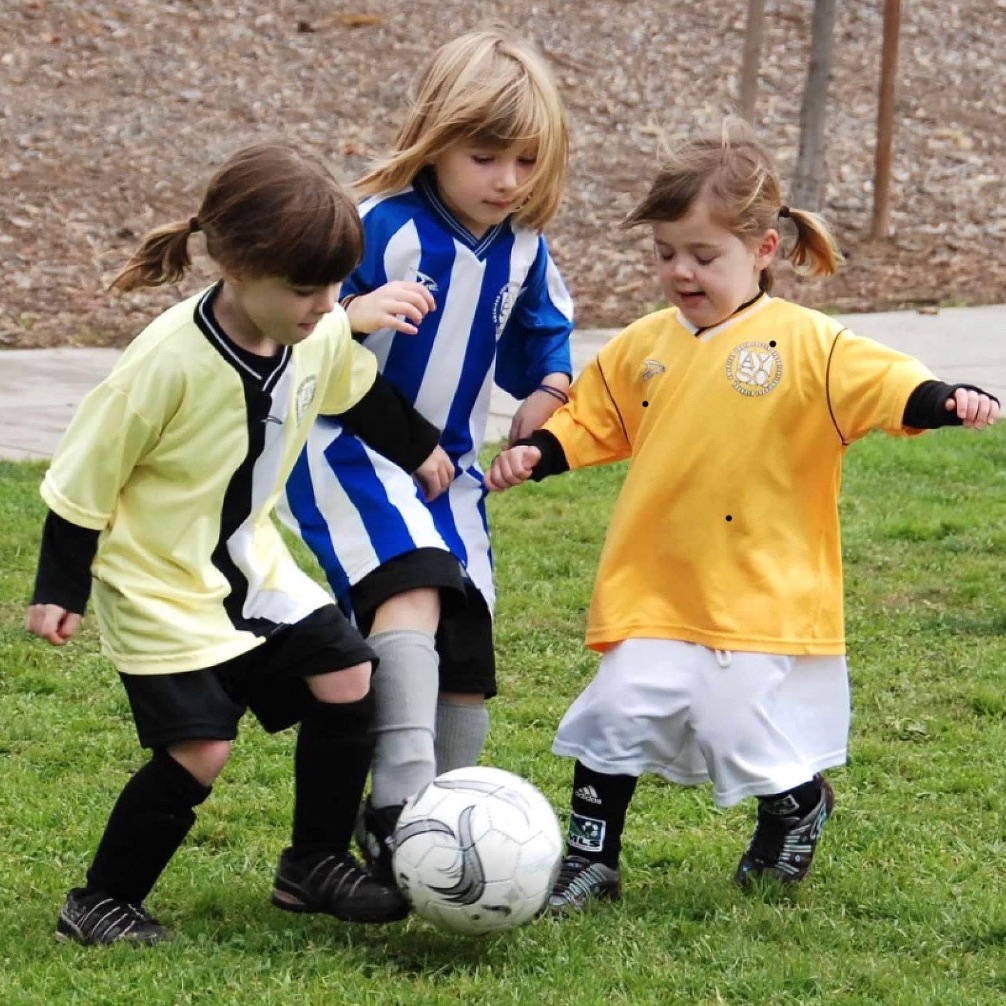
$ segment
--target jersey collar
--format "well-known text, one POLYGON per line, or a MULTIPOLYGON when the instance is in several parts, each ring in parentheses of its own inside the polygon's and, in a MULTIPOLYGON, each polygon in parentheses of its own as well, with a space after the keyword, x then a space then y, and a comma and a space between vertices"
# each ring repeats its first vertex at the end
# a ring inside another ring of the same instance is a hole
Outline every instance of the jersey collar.
POLYGON ((430 171, 425 171, 417 175, 413 183, 415 189, 421 194, 444 225, 455 237, 469 248, 477 257, 481 257, 499 235, 509 228, 509 219, 505 219, 491 228, 482 237, 477 238, 462 224, 455 217, 442 200, 437 191, 435 181, 430 171))

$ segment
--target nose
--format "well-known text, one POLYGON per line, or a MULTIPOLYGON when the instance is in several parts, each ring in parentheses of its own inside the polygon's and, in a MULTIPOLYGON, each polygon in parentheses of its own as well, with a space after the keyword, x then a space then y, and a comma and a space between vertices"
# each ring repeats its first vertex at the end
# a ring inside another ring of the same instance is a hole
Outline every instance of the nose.
POLYGON ((320 314, 325 314, 329 313, 333 310, 338 299, 340 288, 340 284, 335 284, 326 287, 320 290, 314 302, 314 309, 320 314))
POLYGON ((689 279, 693 274, 693 270, 690 262, 685 256, 677 255, 671 264, 671 273, 674 278, 679 279, 689 279))
POLYGON ((510 190, 515 189, 518 185, 518 167, 516 161, 503 160, 500 164, 500 168, 496 178, 498 188, 502 190, 510 190))

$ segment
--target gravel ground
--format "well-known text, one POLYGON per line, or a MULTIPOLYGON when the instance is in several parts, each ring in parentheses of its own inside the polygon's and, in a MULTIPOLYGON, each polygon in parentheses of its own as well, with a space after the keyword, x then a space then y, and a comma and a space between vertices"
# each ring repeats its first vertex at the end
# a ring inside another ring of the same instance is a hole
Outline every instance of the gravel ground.
MULTIPOLYGON (((598 0, 488 3, 481 0, 379 0, 292 2, 288 0, 74 0, 5 0, 0 49, 0 256, 6 279, 0 303, 0 346, 122 345, 157 311, 213 276, 204 260, 183 287, 113 296, 106 285, 149 227, 193 213, 207 177, 230 151, 252 140, 290 138, 330 158, 342 178, 350 180, 385 149, 404 113, 408 82, 450 25, 450 34, 493 21, 536 39, 553 65, 571 113, 573 148, 569 194, 548 235, 575 297, 581 326, 618 327, 658 302, 644 235, 619 232, 618 221, 647 186, 659 141, 717 121, 735 102, 747 6, 745 0, 598 0)), ((827 182, 823 209, 849 258, 836 278, 810 281, 782 273, 780 291, 813 306, 849 311, 1006 301, 1006 203, 998 192, 1006 144, 1006 72, 999 46, 1006 33, 1006 0, 903 4, 890 239, 869 240, 883 0, 838 4, 828 115, 827 182)), ((795 158, 800 104, 810 40, 810 0, 768 0, 756 126, 788 178, 795 158)))

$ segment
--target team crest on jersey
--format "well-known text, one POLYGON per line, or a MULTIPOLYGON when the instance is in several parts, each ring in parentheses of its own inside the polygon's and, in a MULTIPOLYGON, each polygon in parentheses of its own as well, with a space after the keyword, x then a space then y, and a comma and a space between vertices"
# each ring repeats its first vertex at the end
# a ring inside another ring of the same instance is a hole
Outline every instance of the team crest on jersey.
POLYGON ((296 391, 295 400, 295 412, 297 423, 299 424, 310 407, 315 397, 317 386, 317 377, 314 375, 310 375, 301 382, 296 391))
POLYGON ((430 276, 417 270, 416 277, 416 281, 432 292, 438 292, 439 288, 437 282, 430 276))
POLYGON ((642 381, 646 382, 653 378, 665 372, 666 368, 660 361, 653 359, 647 359, 643 361, 642 374, 642 381))
POLYGON ((501 288, 494 302, 493 309, 493 316, 496 338, 499 338, 508 320, 513 307, 521 291, 521 285, 516 282, 509 282, 501 288))
POLYGON ((773 345, 760 342, 747 342, 737 346, 729 356, 726 367, 727 377, 736 391, 745 396, 758 397, 769 393, 777 386, 781 378, 783 367, 781 356, 773 345))

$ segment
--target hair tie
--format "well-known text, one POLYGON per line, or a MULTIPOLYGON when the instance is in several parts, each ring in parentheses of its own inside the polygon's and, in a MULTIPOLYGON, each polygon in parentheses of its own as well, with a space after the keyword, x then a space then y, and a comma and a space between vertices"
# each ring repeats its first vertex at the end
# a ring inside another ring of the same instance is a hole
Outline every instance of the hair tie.
POLYGON ((189 229, 190 233, 195 233, 201 230, 201 226, 197 216, 193 216, 189 218, 189 229))
POLYGON ((791 211, 789 207, 783 204, 778 211, 778 216, 781 218, 791 218, 791 211))
POLYGON ((561 389, 547 384, 541 384, 534 389, 537 392, 542 392, 549 395, 564 404, 569 403, 569 397, 567 393, 561 389))

